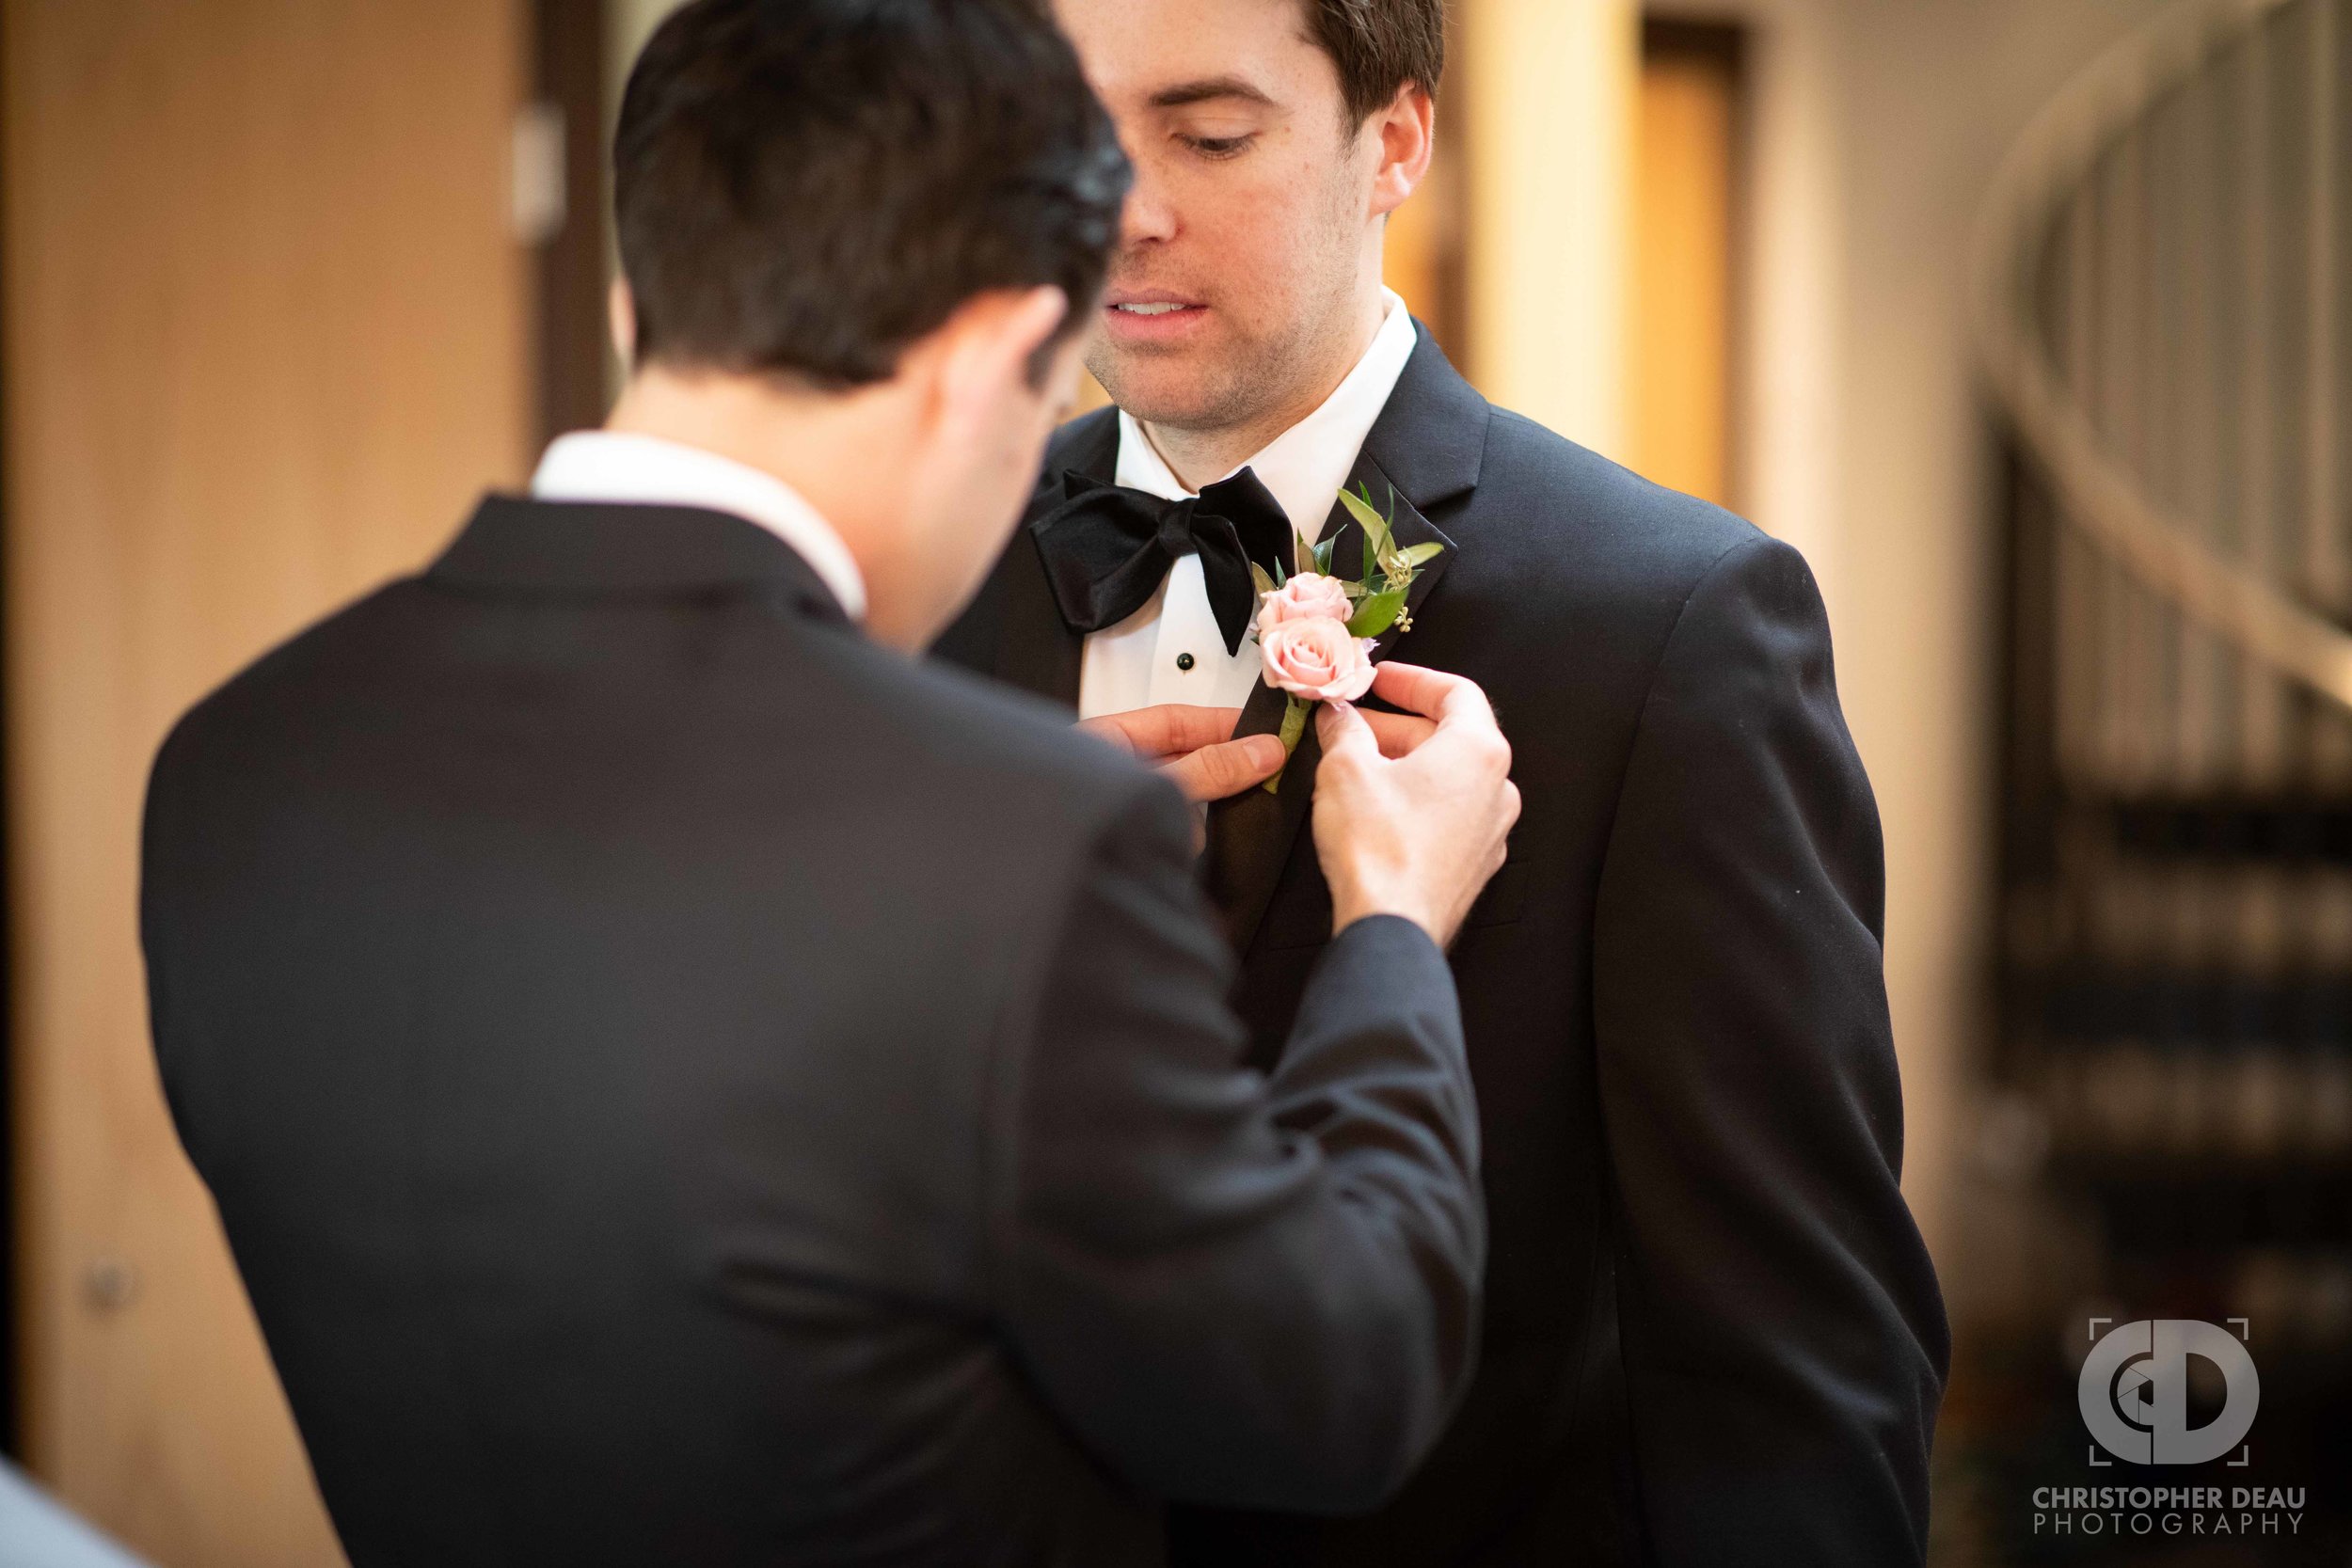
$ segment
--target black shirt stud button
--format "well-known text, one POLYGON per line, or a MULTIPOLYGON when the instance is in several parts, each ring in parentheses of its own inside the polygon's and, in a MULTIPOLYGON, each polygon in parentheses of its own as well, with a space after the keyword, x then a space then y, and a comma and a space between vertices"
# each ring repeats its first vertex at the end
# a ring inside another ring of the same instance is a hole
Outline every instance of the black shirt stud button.
POLYGON ((1177 668, 1182 672, 1189 673, 1195 668, 1197 662, 1194 655, 1188 652, 1179 654, 1176 659, 1177 668))

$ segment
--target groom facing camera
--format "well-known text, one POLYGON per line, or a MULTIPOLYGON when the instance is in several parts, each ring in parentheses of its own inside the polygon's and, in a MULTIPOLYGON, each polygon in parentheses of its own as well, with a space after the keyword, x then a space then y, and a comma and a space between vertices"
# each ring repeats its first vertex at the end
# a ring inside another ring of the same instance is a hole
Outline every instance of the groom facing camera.
POLYGON ((1515 805, 1507 746, 1468 681, 1392 665, 1375 689, 1421 718, 1375 727, 1332 705, 1313 819, 1333 927, 1272 1072, 1247 1070, 1228 948, 1194 882, 1193 813, 1165 782, 1048 708, 914 657, 963 602, 1007 538, 1076 373, 1076 334, 1098 296, 1130 172, 1065 40, 1028 0, 696 0, 661 26, 628 83, 615 154, 630 381, 607 430, 556 442, 526 498, 488 499, 440 558, 273 651, 186 716, 161 752, 149 793, 142 911, 157 1060, 182 1140, 213 1194, 331 1513, 353 1564, 1148 1566, 1165 1561, 1164 1498, 1338 1513, 1375 1507, 1431 1446, 1472 1366, 1484 1240, 1473 1107, 1444 946, 1502 857, 1515 805))
MULTIPOLYGON (((1391 1507, 1346 1522, 1272 1511, 1186 1511, 1176 1519, 1176 1558, 1188 1565, 1844 1565, 1884 1568, 1924 1556, 1929 1445, 1948 1354, 1940 1291, 1899 1186, 1903 1114, 1882 975, 1883 847, 1871 793, 1840 714, 1821 600, 1798 553, 1714 507, 1661 489, 1480 397, 1380 281, 1382 229, 1429 166, 1445 30, 1442 0, 1057 0, 1057 9, 1136 166, 1136 182, 1087 362, 1117 404, 1057 434, 1025 527, 940 652, 1106 722, 1221 735, 1237 708, 1244 740, 1180 759, 1190 792, 1207 799, 1287 709, 1240 627, 1232 538, 1340 535, 1335 559, 1352 570, 1362 546, 1337 492, 1364 494, 1404 545, 1438 546, 1389 643, 1397 657, 1473 678, 1491 694, 1513 742, 1525 816, 1452 955, 1480 1105, 1491 1231, 1481 1369, 1447 1437, 1391 1507)), ((1237 999, 1262 1065, 1279 1069, 1327 954, 1335 889, 1304 831, 1320 755, 1311 730, 1273 794, 1250 788, 1210 808, 1205 875, 1244 960, 1237 999)))

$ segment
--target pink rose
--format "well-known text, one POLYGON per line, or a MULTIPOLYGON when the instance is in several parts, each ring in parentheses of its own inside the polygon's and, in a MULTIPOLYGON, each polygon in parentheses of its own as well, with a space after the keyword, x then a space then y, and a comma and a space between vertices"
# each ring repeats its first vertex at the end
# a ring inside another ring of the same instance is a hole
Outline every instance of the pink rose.
POLYGON ((1284 621, 1261 633, 1261 654, 1266 684, 1308 701, 1355 701, 1373 684, 1375 670, 1370 657, 1375 641, 1350 636, 1343 620, 1332 614, 1284 621))
POLYGON ((1331 618, 1344 623, 1353 613, 1344 584, 1335 578, 1311 573, 1291 577, 1282 588, 1263 596, 1256 626, 1261 637, 1281 624, 1304 619, 1331 618))

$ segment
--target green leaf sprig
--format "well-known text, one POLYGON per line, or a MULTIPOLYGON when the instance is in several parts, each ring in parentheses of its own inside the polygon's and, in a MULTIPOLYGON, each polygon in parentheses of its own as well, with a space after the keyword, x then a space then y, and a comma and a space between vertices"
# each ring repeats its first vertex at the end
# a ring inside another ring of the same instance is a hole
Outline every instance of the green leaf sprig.
MULTIPOLYGON (((1374 507, 1367 484, 1358 493, 1343 490, 1337 499, 1361 529, 1365 538, 1365 574, 1360 581, 1347 584, 1348 594, 1357 610, 1347 625, 1352 636, 1378 637, 1392 627, 1409 632, 1412 623, 1405 603, 1420 567, 1442 552, 1444 546, 1432 542, 1401 549, 1395 543, 1392 519, 1397 498, 1391 486, 1389 512, 1385 515, 1374 507)), ((1333 539, 1318 546, 1322 568, 1327 573, 1333 539)))

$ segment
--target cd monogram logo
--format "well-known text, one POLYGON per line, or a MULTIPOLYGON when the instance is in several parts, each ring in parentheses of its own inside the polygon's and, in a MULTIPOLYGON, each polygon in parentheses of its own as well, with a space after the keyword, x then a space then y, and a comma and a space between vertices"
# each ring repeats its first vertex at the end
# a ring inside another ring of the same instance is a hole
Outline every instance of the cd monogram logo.
MULTIPOLYGON (((2118 1458, 2144 1465, 2193 1465, 2210 1462, 2236 1449, 2250 1428, 2260 1401, 2260 1378, 2243 1340, 2226 1328, 2198 1320, 2153 1320, 2122 1323, 2099 1339, 2083 1366, 2078 1386, 2079 1405, 2088 1429, 2100 1447, 2118 1458), (2189 1357, 2201 1357, 2219 1370, 2227 1392, 2221 1413, 2202 1427, 2188 1427, 2189 1357)), ((2093 1451, 2091 1464, 2104 1464, 2093 1451)))

